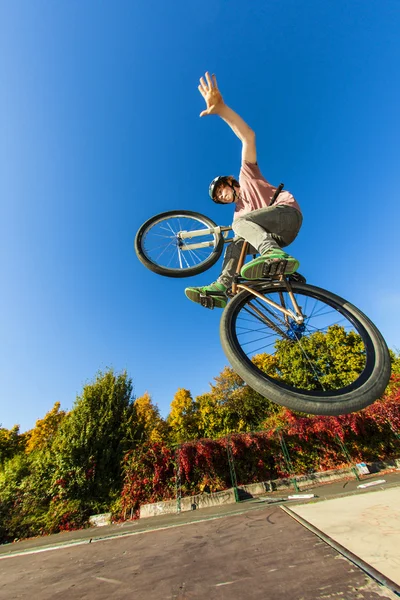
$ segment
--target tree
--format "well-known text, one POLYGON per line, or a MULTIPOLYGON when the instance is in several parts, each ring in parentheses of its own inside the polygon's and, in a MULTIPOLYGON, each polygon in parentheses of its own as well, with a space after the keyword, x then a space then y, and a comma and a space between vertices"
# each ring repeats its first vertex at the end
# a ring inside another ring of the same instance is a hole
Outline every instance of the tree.
POLYGON ((5 428, 0 427, 0 467, 3 466, 6 460, 12 458, 16 454, 22 450, 25 442, 25 437, 19 433, 19 425, 14 425, 14 427, 9 430, 5 428))
POLYGON ((324 333, 318 331, 308 336, 302 337, 301 346, 285 339, 276 343, 276 376, 287 383, 306 390, 321 389, 335 389, 352 383, 363 369, 365 364, 364 344, 360 336, 353 331, 347 332, 342 326, 333 325, 324 333), (313 371, 309 368, 304 369, 305 353, 313 365, 313 371))
POLYGON ((62 421, 66 415, 66 411, 60 411, 60 403, 56 402, 51 410, 46 414, 44 418, 36 421, 35 428, 30 431, 27 436, 26 451, 28 453, 36 450, 40 450, 51 446, 53 441, 62 421))
POLYGON ((116 375, 112 369, 104 373, 99 373, 94 382, 85 386, 82 395, 77 398, 73 408, 62 421, 54 444, 55 458, 57 465, 55 476, 55 485, 61 498, 78 499, 90 504, 94 510, 101 510, 107 507, 110 499, 120 489, 121 479, 121 462, 124 452, 133 446, 137 437, 137 426, 134 416, 134 405, 132 395, 132 382, 126 372, 116 375))
MULTIPOLYGON (((215 384, 212 384, 210 392, 196 398, 198 431, 200 436, 210 437, 214 438, 234 432, 247 432, 259 429, 267 414, 276 410, 276 405, 253 390, 229 367, 225 367, 219 376, 215 377, 215 384)), ((266 367, 271 361, 267 355, 259 356, 254 359, 266 367)))
POLYGON ((26 532, 24 527, 21 528, 21 504, 23 503, 24 491, 24 482, 29 474, 29 465, 27 456, 23 453, 17 453, 13 457, 6 459, 0 471, 0 543, 11 541, 17 537, 23 537, 26 532))
POLYGON ((392 370, 392 374, 400 375, 400 355, 398 352, 397 354, 391 350, 389 350, 391 361, 392 370))
POLYGON ((198 437, 203 438, 216 438, 221 436, 224 432, 225 413, 221 408, 218 398, 211 392, 196 397, 196 408, 197 420, 196 418, 198 437))
POLYGON ((160 415, 158 407, 153 404, 151 397, 147 391, 140 397, 136 398, 134 405, 135 416, 137 424, 137 428, 141 441, 160 442, 165 441, 167 437, 168 431, 167 425, 160 415))
POLYGON ((172 441, 179 444, 185 441, 192 439, 196 436, 197 432, 196 423, 196 406, 189 390, 183 388, 179 388, 174 397, 171 403, 171 410, 169 415, 167 418, 167 422, 171 430, 172 441))

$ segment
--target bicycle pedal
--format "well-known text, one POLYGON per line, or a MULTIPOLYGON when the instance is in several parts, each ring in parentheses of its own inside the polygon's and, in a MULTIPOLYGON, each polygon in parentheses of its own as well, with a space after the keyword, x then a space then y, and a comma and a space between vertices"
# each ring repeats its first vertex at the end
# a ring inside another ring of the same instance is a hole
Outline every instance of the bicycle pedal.
POLYGON ((287 267, 287 260, 281 260, 279 261, 267 262, 263 264, 262 273, 262 277, 269 277, 273 278, 282 275, 284 275, 287 267))
POLYGON ((212 310, 215 306, 214 300, 212 296, 207 294, 200 294, 200 302, 201 306, 212 310))

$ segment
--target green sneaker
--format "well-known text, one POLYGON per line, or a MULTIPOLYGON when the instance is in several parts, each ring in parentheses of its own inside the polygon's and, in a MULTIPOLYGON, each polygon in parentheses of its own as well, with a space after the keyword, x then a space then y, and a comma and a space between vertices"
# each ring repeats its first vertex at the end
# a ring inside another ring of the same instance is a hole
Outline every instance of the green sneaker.
POLYGON ((226 292, 227 288, 222 284, 215 282, 207 286, 199 287, 190 287, 185 289, 185 294, 187 298, 194 302, 199 303, 203 306, 211 309, 215 307, 220 308, 225 308, 227 304, 226 292))
POLYGON ((260 279, 266 277, 272 277, 282 275, 287 275, 295 273, 300 265, 299 261, 289 255, 282 250, 278 249, 273 249, 243 266, 241 270, 241 276, 246 279, 251 280, 260 279))

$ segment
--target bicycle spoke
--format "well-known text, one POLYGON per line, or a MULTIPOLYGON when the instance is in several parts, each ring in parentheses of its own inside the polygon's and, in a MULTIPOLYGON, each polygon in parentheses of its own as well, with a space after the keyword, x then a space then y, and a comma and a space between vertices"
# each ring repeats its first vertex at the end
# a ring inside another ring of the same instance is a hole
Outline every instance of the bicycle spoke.
POLYGON ((182 253, 182 258, 183 258, 185 262, 187 267, 189 268, 190 266, 188 261, 185 255, 185 253, 180 250, 181 255, 182 253))
POLYGON ((149 260, 167 269, 177 269, 182 270, 194 268, 210 258, 213 252, 217 243, 217 238, 215 233, 207 233, 182 240, 179 236, 179 232, 197 232, 203 229, 210 229, 210 226, 200 218, 176 215, 163 218, 153 223, 145 233, 142 242, 142 246, 146 256, 149 260), (190 245, 197 245, 204 242, 213 242, 210 245, 194 249, 190 245))
MULTIPOLYGON (((330 328, 328 327, 332 327, 335 325, 339 325, 342 323, 348 323, 348 322, 344 317, 343 319, 334 321, 328 325, 324 326, 323 328, 319 328, 308 324, 306 326, 307 330, 313 330, 314 332, 319 331, 321 332, 326 331, 330 328)), ((351 325, 347 325, 347 329, 350 329, 351 325)))
POLYGON ((304 316, 304 321, 297 323, 278 307, 291 311, 295 315, 296 311, 288 292, 272 290, 265 294, 266 299, 278 306, 271 305, 257 297, 251 295, 238 313, 235 322, 235 330, 237 342, 248 359, 252 361, 259 354, 265 353, 275 358, 276 377, 297 388, 303 386, 306 390, 318 389, 323 392, 347 384, 347 379, 358 377, 357 368, 362 369, 365 362, 365 352, 361 343, 354 350, 354 367, 345 360, 341 363, 341 353, 353 352, 354 340, 360 339, 350 319, 334 306, 329 305, 315 297, 295 291, 294 297, 304 316))
POLYGON ((244 335, 245 333, 249 333, 260 332, 264 330, 268 330, 269 329, 268 325, 264 325, 263 327, 259 328, 252 328, 254 329, 242 327, 237 327, 237 330, 239 330, 244 333, 241 333, 241 335, 244 335))
POLYGON ((173 242, 171 242, 165 247, 164 247, 163 251, 157 256, 157 260, 159 261, 161 257, 173 244, 173 242))
POLYGON ((253 353, 255 356, 259 354, 261 350, 266 350, 264 349, 269 348, 273 345, 271 344, 266 344, 262 346, 253 351, 253 353))

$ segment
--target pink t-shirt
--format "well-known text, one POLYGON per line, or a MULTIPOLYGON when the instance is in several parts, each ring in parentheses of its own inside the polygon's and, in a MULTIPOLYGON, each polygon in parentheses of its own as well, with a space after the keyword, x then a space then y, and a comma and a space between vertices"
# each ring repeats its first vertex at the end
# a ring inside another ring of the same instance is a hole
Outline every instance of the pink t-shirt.
MULTIPOLYGON (((262 175, 257 164, 247 162, 243 162, 239 177, 239 182, 241 190, 240 197, 236 202, 234 220, 254 210, 268 207, 277 188, 272 186, 262 175)), ((275 201, 274 206, 284 205, 293 207, 301 213, 300 207, 292 194, 287 191, 283 190, 275 201)))

